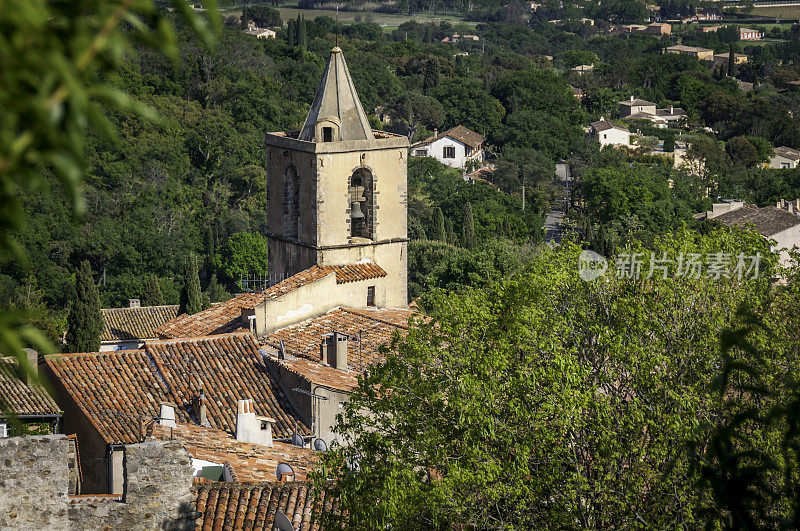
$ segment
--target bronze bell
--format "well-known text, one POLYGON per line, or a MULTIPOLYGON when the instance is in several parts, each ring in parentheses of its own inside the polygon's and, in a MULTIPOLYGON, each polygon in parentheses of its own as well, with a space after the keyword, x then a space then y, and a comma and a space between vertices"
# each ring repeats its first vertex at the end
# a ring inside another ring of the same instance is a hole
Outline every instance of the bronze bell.
POLYGON ((350 188, 351 200, 351 219, 361 219, 365 217, 364 213, 361 210, 361 202, 367 201, 365 197, 363 197, 364 187, 362 186, 353 186, 350 188))

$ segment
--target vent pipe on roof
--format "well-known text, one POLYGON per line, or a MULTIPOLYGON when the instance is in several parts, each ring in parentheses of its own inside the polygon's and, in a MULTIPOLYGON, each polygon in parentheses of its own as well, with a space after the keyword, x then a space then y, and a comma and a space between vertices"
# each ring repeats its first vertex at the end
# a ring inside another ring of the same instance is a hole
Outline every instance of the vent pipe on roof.
POLYGON ((207 418, 207 409, 205 396, 203 391, 201 388, 199 396, 195 397, 193 401, 193 411, 196 419, 199 425, 209 427, 210 425, 207 418))

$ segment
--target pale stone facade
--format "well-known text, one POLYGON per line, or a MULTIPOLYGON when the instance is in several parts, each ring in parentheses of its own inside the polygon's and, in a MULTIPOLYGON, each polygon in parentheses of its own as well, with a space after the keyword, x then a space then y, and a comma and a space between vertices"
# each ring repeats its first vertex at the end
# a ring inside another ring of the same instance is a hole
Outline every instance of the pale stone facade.
MULTIPOLYGON (((268 215, 270 275, 277 278, 287 277, 313 266, 345 265, 367 260, 373 261, 386 271, 383 305, 390 307, 405 307, 407 303, 407 171, 408 142, 406 137, 372 131, 352 83, 341 50, 335 47, 301 133, 269 133, 266 137, 269 207, 268 215)), ((367 282, 357 282, 365 289, 367 282)))

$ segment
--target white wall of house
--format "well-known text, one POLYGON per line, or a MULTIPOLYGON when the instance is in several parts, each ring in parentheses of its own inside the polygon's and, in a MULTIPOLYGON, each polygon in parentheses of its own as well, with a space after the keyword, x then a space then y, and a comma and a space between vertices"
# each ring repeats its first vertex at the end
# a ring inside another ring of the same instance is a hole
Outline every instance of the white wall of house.
POLYGON ((628 116, 639 113, 654 115, 656 114, 656 105, 637 105, 633 106, 625 104, 620 104, 619 108, 620 116, 623 117, 628 116))
POLYGON ((792 169, 798 167, 798 161, 791 159, 779 155, 775 155, 770 159, 769 166, 770 168, 779 169, 792 169))
POLYGON ((795 226, 769 237, 770 240, 775 240, 775 244, 771 246, 771 251, 779 252, 780 258, 780 266, 787 267, 791 265, 791 261, 789 251, 796 246, 800 249, 800 225, 795 226))
POLYGON ((610 145, 615 146, 630 146, 630 132, 621 129, 611 128, 597 133, 594 135, 599 141, 602 146, 610 145))
POLYGON ((412 156, 430 156, 442 163, 448 166, 455 168, 463 169, 469 160, 483 161, 483 150, 475 151, 471 147, 453 139, 448 137, 444 137, 424 146, 420 146, 412 149, 412 156))

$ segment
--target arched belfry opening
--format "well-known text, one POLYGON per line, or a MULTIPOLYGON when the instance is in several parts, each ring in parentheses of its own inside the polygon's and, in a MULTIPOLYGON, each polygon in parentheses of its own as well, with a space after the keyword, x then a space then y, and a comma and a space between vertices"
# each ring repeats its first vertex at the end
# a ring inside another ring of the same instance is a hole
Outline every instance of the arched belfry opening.
POLYGON ((359 168, 351 174, 349 185, 350 203, 350 236, 370 239, 374 239, 374 200, 373 177, 372 172, 365 168, 359 168))
POLYGON ((294 166, 289 166, 286 170, 284 176, 283 213, 283 229, 284 237, 292 239, 298 239, 300 230, 300 186, 299 177, 294 166))

